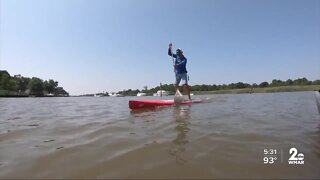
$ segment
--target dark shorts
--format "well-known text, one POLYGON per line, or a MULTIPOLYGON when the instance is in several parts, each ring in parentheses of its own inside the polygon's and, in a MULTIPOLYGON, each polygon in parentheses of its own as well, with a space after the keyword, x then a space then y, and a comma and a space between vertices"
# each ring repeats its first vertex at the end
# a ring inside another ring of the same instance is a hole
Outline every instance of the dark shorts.
POLYGON ((189 84, 186 82, 188 81, 188 77, 187 73, 182 73, 184 74, 176 74, 176 83, 174 83, 178 86, 180 84, 181 78, 184 82, 185 80, 185 84, 189 84))

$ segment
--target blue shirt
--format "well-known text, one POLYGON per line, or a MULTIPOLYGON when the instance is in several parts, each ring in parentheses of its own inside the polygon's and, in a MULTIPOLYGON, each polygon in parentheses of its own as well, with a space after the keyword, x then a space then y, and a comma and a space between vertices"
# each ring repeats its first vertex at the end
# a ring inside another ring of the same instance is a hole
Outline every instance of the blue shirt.
POLYGON ((175 54, 172 54, 169 48, 168 54, 169 56, 173 56, 175 59, 175 70, 176 74, 182 74, 187 73, 186 66, 187 62, 187 58, 186 58, 183 56, 179 56, 175 54))

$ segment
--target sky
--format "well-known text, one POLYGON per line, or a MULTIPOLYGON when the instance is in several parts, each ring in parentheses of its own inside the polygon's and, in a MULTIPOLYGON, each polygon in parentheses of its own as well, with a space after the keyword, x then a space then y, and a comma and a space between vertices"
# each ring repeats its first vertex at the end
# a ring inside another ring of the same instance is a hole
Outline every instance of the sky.
POLYGON ((26 77, 38 77, 44 80, 54 79, 68 92, 72 95, 105 92, 116 92, 126 89, 142 89, 146 86, 152 88, 161 84, 172 84, 175 80, 171 57, 167 55, 168 44, 172 41, 174 49, 182 48, 188 61, 187 67, 191 85, 202 84, 226 84, 240 82, 253 83, 270 82, 274 79, 286 80, 305 77, 310 80, 320 79, 320 0, 139 0, 0 0, 0 70, 7 70, 11 75, 20 74, 26 77))

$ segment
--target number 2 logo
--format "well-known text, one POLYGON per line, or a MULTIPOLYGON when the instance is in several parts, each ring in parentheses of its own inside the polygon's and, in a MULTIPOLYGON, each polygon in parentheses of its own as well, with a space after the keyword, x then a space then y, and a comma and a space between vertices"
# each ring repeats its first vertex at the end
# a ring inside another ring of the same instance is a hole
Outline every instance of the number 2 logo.
POLYGON ((298 154, 298 150, 296 148, 292 148, 289 150, 289 154, 291 155, 289 159, 289 161, 295 161, 300 160, 300 161, 304 159, 304 155, 301 153, 298 154))

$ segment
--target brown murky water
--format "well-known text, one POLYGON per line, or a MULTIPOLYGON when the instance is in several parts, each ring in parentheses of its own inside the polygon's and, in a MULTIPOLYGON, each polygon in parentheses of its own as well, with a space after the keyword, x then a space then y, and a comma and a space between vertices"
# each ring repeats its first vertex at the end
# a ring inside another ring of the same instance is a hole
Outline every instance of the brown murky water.
POLYGON ((151 98, 153 97, 111 97, 95 98, 91 97, 49 98, 11 98, 0 99, 0 178, 184 178, 320 178, 320 117, 318 113, 313 92, 301 92, 297 93, 250 94, 240 95, 218 95, 196 96, 196 98, 206 99, 204 103, 188 106, 159 108, 155 110, 137 111, 132 112, 128 108, 128 99, 151 98), (289 150, 294 147, 304 155, 304 165, 289 165, 287 161, 290 157, 289 150), (263 164, 266 157, 275 157, 273 164, 263 164), (264 150, 276 149, 274 156, 265 155, 264 150))

